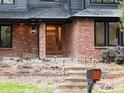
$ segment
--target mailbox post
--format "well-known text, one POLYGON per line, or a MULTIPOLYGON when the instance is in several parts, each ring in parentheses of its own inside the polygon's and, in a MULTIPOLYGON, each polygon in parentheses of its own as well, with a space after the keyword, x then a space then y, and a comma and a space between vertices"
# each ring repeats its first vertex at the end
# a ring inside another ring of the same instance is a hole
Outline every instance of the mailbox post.
POLYGON ((97 82, 95 81, 99 81, 101 77, 101 70, 99 69, 91 69, 87 71, 87 75, 88 85, 88 93, 92 93, 93 85, 97 82))

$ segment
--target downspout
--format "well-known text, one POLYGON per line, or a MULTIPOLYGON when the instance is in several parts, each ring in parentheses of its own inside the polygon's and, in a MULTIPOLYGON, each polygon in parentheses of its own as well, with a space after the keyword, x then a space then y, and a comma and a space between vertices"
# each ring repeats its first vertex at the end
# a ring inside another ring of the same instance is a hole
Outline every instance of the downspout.
POLYGON ((84 0, 84 10, 86 7, 86 1, 84 0))
POLYGON ((40 31, 40 21, 38 24, 38 37, 37 35, 38 39, 38 57, 40 60, 40 48, 39 50, 40 46, 39 47, 40 43, 39 40, 40 42, 39 38, 40 40, 40 34, 39 36, 40 32, 39 29, 40 31))
POLYGON ((71 0, 68 0, 69 5, 69 9, 71 12, 71 0))

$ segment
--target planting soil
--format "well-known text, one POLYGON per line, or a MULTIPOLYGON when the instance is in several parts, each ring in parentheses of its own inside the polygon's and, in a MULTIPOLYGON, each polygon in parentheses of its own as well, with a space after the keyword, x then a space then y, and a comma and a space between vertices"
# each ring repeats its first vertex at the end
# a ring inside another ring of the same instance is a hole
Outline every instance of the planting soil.
POLYGON ((107 91, 117 91, 122 89, 123 91, 124 87, 124 82, 123 84, 124 80, 124 66, 122 66, 115 64, 111 63, 113 64, 102 64, 101 62, 101 67, 100 67, 102 70, 102 79, 95 84, 94 89, 94 90, 107 91))
MULTIPOLYGON (((63 63, 59 61, 55 61, 55 59, 51 60, 41 60, 37 59, 27 60, 23 60, 18 58, 12 59, 14 58, 6 58, 8 59, 0 60, 0 82, 16 82, 27 83, 31 83, 36 84, 40 86, 45 86, 49 87, 56 88, 56 84, 64 82, 64 74, 63 63)), ((116 91, 122 89, 124 89, 124 66, 122 66, 115 64, 109 64, 97 63, 95 67, 96 68, 100 68, 102 71, 102 79, 95 84, 94 89, 94 90, 109 91, 116 91)), ((83 65, 89 66, 89 64, 85 64, 83 65)), ((93 67, 88 67, 91 68, 93 67)))

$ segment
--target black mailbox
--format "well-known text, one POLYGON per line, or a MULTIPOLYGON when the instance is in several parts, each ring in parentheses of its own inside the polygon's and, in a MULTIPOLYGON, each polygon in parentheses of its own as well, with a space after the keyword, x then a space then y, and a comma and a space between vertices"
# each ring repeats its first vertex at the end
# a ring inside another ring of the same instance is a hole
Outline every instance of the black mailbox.
POLYGON ((87 75, 88 85, 88 93, 92 93, 93 85, 97 82, 95 81, 99 81, 101 77, 101 70, 99 69, 91 69, 87 71, 87 75))
POLYGON ((91 69, 87 71, 87 79, 90 79, 94 81, 99 81, 101 77, 101 69, 91 69))

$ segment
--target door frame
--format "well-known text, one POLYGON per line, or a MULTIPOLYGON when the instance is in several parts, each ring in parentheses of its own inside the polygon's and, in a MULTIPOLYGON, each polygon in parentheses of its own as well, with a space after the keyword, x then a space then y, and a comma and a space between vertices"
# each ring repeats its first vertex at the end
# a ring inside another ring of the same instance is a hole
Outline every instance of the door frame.
MULTIPOLYGON (((61 27, 62 28, 62 30, 61 30, 61 40, 62 40, 62 35, 63 35, 63 26, 59 24, 46 24, 46 26, 45 26, 45 37, 46 37, 46 39, 45 39, 45 45, 46 45, 45 50, 46 51, 46 56, 49 56, 47 53, 47 28, 48 26, 61 27)), ((63 47, 62 47, 62 53, 61 54, 52 54, 50 56, 57 56, 57 55, 63 55, 63 47)), ((61 46, 63 46, 63 44, 61 43, 61 46)), ((63 41, 62 41, 63 42, 63 41)))

